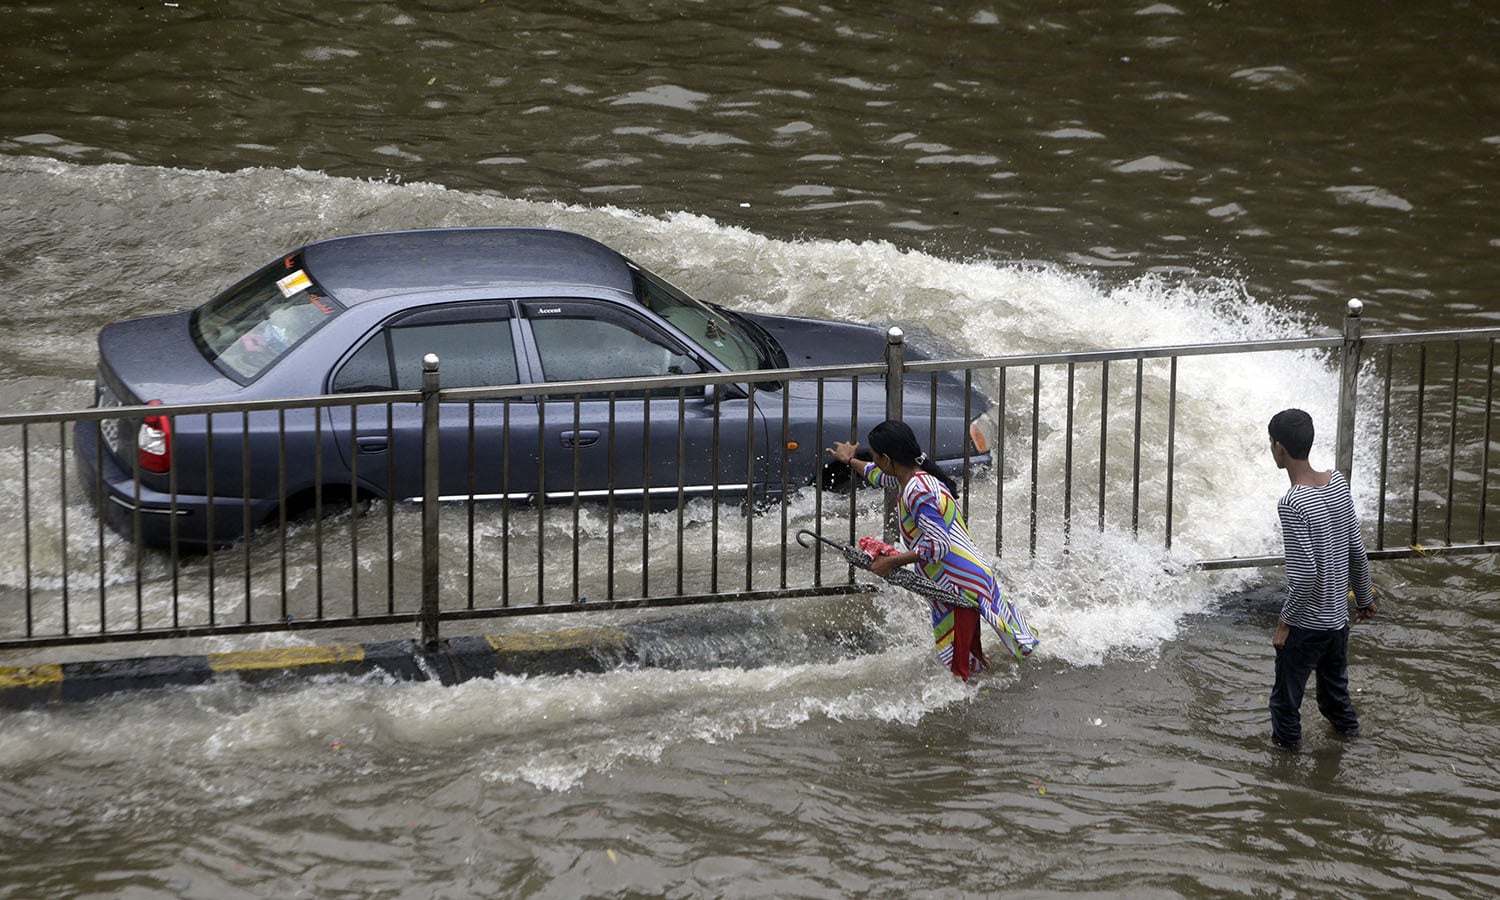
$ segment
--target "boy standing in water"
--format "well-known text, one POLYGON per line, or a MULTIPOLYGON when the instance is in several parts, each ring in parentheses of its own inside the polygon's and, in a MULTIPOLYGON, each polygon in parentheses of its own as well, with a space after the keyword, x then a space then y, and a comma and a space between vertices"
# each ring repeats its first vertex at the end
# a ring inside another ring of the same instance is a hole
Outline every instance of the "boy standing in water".
POLYGON ((1301 742, 1300 708, 1308 678, 1315 673, 1318 711, 1345 737, 1355 737, 1360 728, 1349 694, 1347 681, 1348 599, 1351 590, 1356 600, 1358 622, 1376 613, 1366 551, 1348 484, 1339 471, 1317 472, 1307 462, 1315 434, 1311 416, 1299 409, 1287 409, 1273 416, 1268 427, 1273 459, 1288 475, 1291 486, 1277 505, 1284 541, 1288 593, 1279 617, 1273 643, 1276 649, 1275 678, 1269 702, 1274 744, 1295 751, 1301 742))

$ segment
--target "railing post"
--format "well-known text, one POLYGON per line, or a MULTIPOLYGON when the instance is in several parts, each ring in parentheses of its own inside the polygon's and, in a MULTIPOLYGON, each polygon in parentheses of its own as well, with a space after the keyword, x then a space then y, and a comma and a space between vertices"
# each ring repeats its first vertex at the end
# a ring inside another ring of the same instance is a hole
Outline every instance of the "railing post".
POLYGON ((891 326, 888 331, 885 358, 887 369, 885 380, 886 402, 886 419, 901 419, 903 415, 904 375, 904 331, 898 326, 891 326))
POLYGON ((439 642, 439 597, 438 593, 439 559, 439 519, 438 514, 440 446, 439 435, 439 356, 429 353, 424 356, 422 363, 422 460, 423 472, 421 626, 423 644, 431 647, 439 642))
MULTIPOLYGON (((885 353, 886 372, 885 377, 886 419, 902 420, 904 407, 904 331, 898 326, 892 326, 888 329, 885 353)), ((883 538, 888 544, 894 540, 894 533, 897 492, 888 488, 885 492, 883 538)))
POLYGON ((1361 350, 1362 300, 1350 299, 1347 305, 1341 359, 1341 373, 1336 444, 1336 467, 1348 481, 1351 477, 1355 431, 1358 379, 1361 350))

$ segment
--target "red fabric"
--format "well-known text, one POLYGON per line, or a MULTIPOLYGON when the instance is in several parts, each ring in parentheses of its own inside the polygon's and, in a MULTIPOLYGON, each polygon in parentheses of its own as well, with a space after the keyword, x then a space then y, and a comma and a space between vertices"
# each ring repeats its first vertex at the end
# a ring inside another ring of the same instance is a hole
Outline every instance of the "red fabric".
POLYGON ((980 616, 978 610, 965 607, 954 607, 953 654, 950 671, 967 682, 971 674, 976 674, 989 666, 984 656, 981 644, 980 616), (971 655, 979 664, 971 670, 971 655))
MULTIPOLYGON (((984 655, 981 642, 981 619, 978 609, 956 606, 952 608, 954 613, 952 672, 967 682, 971 674, 977 674, 990 665, 984 655), (971 659, 976 665, 971 666, 971 659)), ((870 535, 858 539, 858 546, 873 558, 884 555, 896 555, 899 551, 894 547, 870 535)))

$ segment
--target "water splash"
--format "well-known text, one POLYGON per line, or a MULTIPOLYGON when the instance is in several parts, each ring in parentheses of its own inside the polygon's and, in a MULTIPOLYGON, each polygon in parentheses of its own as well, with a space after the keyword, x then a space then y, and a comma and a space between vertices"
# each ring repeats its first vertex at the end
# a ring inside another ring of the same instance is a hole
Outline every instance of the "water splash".
MULTIPOLYGON (((254 169, 225 173, 0 157, 0 182, 9 196, 49 198, 15 205, 4 226, 17 239, 1 250, 0 280, 13 298, 0 333, 0 360, 26 380, 28 408, 73 407, 92 374, 93 335, 109 320, 191 307, 270 257, 315 238, 366 231, 434 226, 529 225, 574 230, 608 243, 703 298, 748 310, 901 325, 922 340, 966 357, 1303 336, 1308 324, 1250 295, 1242 282, 1156 274, 1113 283, 1059 268, 976 259, 944 259, 875 241, 780 241, 687 212, 657 217, 626 210, 537 203, 423 183, 370 182, 296 170, 254 169)), ((1037 449, 1043 538, 1030 554, 1025 498, 1033 481, 1026 445, 1012 445, 1000 473, 978 482, 969 521, 982 547, 1004 537, 998 576, 1044 637, 1040 659, 1093 666, 1115 654, 1155 654, 1185 619, 1246 582, 1243 574, 1190 572, 1184 563, 1196 557, 1274 552, 1278 544, 1273 504, 1284 484, 1266 455, 1264 430, 1271 413, 1296 404, 1331 426, 1337 387, 1329 363, 1314 353, 1275 353, 1182 360, 1175 409, 1170 411, 1164 363, 1143 368, 1143 496, 1160 499, 1165 486, 1165 419, 1176 415, 1173 550, 1135 537, 1130 508, 1133 366, 1118 366, 1105 393, 1096 369, 1080 369, 1074 403, 1076 448, 1099 447, 1101 408, 1109 402, 1104 529, 1097 529, 1097 455, 1074 461, 1071 477, 1081 486, 1064 543, 1058 485, 1070 476, 1062 441, 1049 438, 1037 449), (1009 499, 1000 513, 998 476, 1009 499)), ((298 700, 274 695, 246 704, 207 703, 208 712, 184 712, 181 700, 155 699, 134 710, 203 719, 174 738, 143 728, 141 745, 200 741, 210 754, 301 743, 305 703, 337 718, 343 708, 375 713, 375 725, 320 725, 372 742, 495 740, 491 776, 561 788, 624 757, 651 758, 676 740, 723 740, 750 729, 787 727, 815 716, 861 716, 904 722, 975 695, 936 667, 922 609, 908 597, 887 591, 869 608, 891 640, 888 649, 838 664, 778 662, 765 666, 482 682, 455 688, 342 684, 316 686, 298 700)), ((1066 429, 1063 370, 1047 370, 1040 389, 1052 401, 1038 418, 1044 436, 1066 429)), ((1011 409, 1023 408, 1032 386, 1018 374, 1009 384, 1011 409)), ((663 514, 637 526, 672 534, 676 515, 663 514)), ((8 736, 0 739, 0 759, 31 753, 8 736)), ((600 533, 598 514, 584 512, 582 533, 600 533)), ((16 583, 16 561, 6 560, 3 582, 16 583)), ((752 524, 759 534, 780 525, 769 517, 752 524)), ((1148 513, 1146 527, 1160 527, 1160 510, 1148 513)), ((708 518, 695 504, 688 526, 708 518)), ((805 498, 794 502, 793 516, 807 514, 805 498)), ((527 541, 524 516, 512 536, 527 541)), ((111 535, 105 553, 124 552, 111 535)))

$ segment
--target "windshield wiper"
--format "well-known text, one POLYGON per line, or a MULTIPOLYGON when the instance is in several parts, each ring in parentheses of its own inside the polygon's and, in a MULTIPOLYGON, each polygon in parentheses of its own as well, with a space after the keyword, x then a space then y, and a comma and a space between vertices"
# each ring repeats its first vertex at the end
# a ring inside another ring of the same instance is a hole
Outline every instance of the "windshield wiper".
POLYGON ((783 349, 771 334, 756 322, 742 314, 726 308, 715 306, 715 311, 725 315, 744 327, 755 343, 759 352, 762 368, 783 368, 787 366, 788 359, 783 349))

